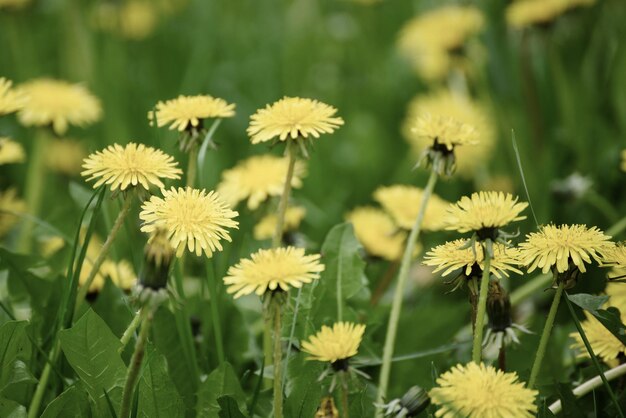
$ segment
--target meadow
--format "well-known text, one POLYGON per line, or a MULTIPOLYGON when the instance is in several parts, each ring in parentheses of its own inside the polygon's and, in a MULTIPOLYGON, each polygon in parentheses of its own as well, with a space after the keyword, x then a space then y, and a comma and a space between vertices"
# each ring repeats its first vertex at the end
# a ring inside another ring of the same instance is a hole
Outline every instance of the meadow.
POLYGON ((383 417, 506 418, 541 417, 624 417, 626 404, 626 195, 626 4, 623 0, 404 1, 382 0, 0 0, 0 417, 240 417, 313 418, 383 417))

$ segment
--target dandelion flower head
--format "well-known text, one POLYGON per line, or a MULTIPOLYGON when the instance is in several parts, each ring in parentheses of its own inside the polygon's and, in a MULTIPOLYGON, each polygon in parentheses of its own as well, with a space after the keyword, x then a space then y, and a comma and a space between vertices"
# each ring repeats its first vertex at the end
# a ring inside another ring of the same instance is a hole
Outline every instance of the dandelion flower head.
POLYGON ((309 283, 320 278, 320 273, 324 270, 324 266, 319 262, 320 254, 306 255, 303 248, 290 247, 270 249, 262 249, 253 254, 247 259, 243 259, 237 264, 229 268, 227 275, 223 280, 228 287, 226 292, 234 294, 234 298, 255 293, 260 296, 269 291, 279 290, 286 291, 292 288, 300 288, 304 284, 309 283))
POLYGON ((520 259, 523 264, 528 266, 528 272, 531 272, 537 268, 541 269, 543 273, 547 273, 552 267, 556 267, 557 273, 563 273, 569 270, 571 262, 582 272, 586 271, 585 263, 591 263, 592 258, 599 263, 603 254, 611 249, 614 244, 610 241, 610 237, 606 235, 596 227, 589 228, 584 225, 554 225, 550 224, 544 226, 537 232, 531 233, 526 236, 526 241, 520 244, 520 259))
POLYGON ((525 202, 518 202, 518 198, 508 193, 496 192, 486 192, 483 191, 474 193, 469 197, 465 196, 455 203, 448 207, 448 212, 445 218, 446 230, 453 230, 463 233, 473 231, 477 232, 486 229, 495 229, 503 227, 512 222, 522 220, 527 218, 519 214, 529 205, 525 202))
POLYGON ((391 261, 399 260, 402 255, 407 235, 405 231, 399 229, 390 216, 382 210, 374 207, 359 207, 350 212, 346 217, 347 221, 352 223, 356 237, 368 254, 391 261))
POLYGON ((550 23, 569 10, 581 6, 592 6, 597 0, 515 0, 506 8, 506 19, 509 25, 515 28, 519 29, 535 25, 544 25, 550 23))
MULTIPOLYGON (((480 271, 484 271, 484 253, 483 246, 478 242, 474 242, 474 249, 467 247, 467 240, 460 239, 448 242, 434 248, 427 252, 424 258, 423 264, 435 267, 434 273, 443 271, 442 276, 446 276, 454 271, 461 269, 464 274, 469 277, 475 272, 472 271, 475 266, 479 267, 480 271)), ((509 272, 513 272, 519 274, 523 273, 516 267, 520 265, 519 256, 519 250, 500 243, 494 243, 493 248, 493 256, 490 260, 490 273, 499 279, 509 276, 509 272)))
POLYGON ((158 11, 153 3, 148 0, 133 0, 124 2, 119 8, 118 19, 118 27, 119 33, 125 38, 133 40, 140 40, 145 39, 154 33, 158 23, 158 11))
MULTIPOLYGON (((0 76, 0 116, 15 112, 21 109, 24 105, 26 101, 26 96, 22 93, 12 88, 12 81, 0 76)), ((0 0, 0 9, 2 6, 2 0, 0 0)))
POLYGON ((476 135, 473 139, 480 143, 475 146, 466 146, 456 147, 454 151, 458 175, 469 178, 486 164, 493 152, 496 140, 495 127, 491 113, 485 105, 452 93, 446 90, 440 90, 430 94, 416 96, 409 104, 407 108, 407 113, 402 126, 402 132, 416 156, 422 155, 424 151, 433 146, 433 135, 424 135, 424 131, 416 130, 416 121, 427 115, 436 115, 435 119, 448 120, 453 120, 462 126, 473 127, 476 135))
MULTIPOLYGON (((241 162, 234 167, 222 173, 222 180, 216 189, 232 207, 236 206, 241 201, 247 199, 247 207, 251 210, 257 209, 262 202, 271 197, 282 195, 289 164, 288 158, 269 155, 261 155, 251 157, 241 162)), ((291 182, 291 187, 298 188, 302 186, 302 179, 306 173, 306 164, 301 161, 296 161, 291 182)))
MULTIPOLYGON (((422 189, 416 187, 405 185, 393 185, 379 188, 374 192, 374 198, 393 219, 398 226, 404 229, 411 230, 417 218, 424 193, 422 189)), ((429 231, 435 231, 443 229, 446 210, 449 206, 449 202, 442 199, 433 193, 428 200, 425 214, 423 219, 422 228, 429 231)))
POLYGON ((275 138, 284 141, 290 138, 294 140, 299 137, 308 138, 319 138, 321 134, 331 133, 344 123, 343 119, 335 116, 337 109, 319 101, 305 98, 293 97, 284 97, 278 101, 259 110, 251 117, 250 124, 247 130, 253 144, 269 141, 275 138))
POLYGON ((148 118, 152 121, 155 116, 158 127, 168 125, 171 130, 175 129, 181 132, 193 128, 202 128, 202 121, 206 119, 219 118, 227 118, 235 115, 235 105, 227 103, 224 99, 218 98, 208 95, 187 96, 182 95, 174 99, 158 102, 156 106, 156 116, 151 110, 148 114, 148 118))
POLYGON ((322 326, 321 330, 314 335, 309 337, 308 341, 302 341, 301 346, 302 351, 310 355, 306 359, 334 363, 339 361, 348 359, 356 355, 365 331, 365 325, 348 322, 336 322, 332 327, 322 326))
POLYGON ((6 137, 0 137, 0 165, 24 162, 25 158, 24 150, 21 144, 6 137))
POLYGON ((185 248, 199 256, 204 252, 210 258, 214 252, 223 250, 220 240, 232 241, 227 228, 237 228, 239 223, 233 219, 239 214, 229 208, 217 192, 194 189, 187 187, 186 189, 173 187, 169 190, 162 190, 163 198, 156 196, 152 196, 149 201, 144 202, 139 216, 143 223, 141 231, 149 234, 154 233, 159 229, 165 229, 172 247, 176 249, 177 256, 181 257, 185 248))
POLYGON ((479 9, 469 6, 445 6, 424 13, 410 20, 401 30, 398 41, 398 49, 412 64, 418 74, 428 80, 436 80, 445 76, 452 64, 454 51, 460 50, 469 38, 480 31, 484 25, 484 19, 479 9))
POLYGON ((416 134, 431 141, 431 147, 435 147, 438 145, 445 147, 448 151, 452 151, 456 145, 474 145, 478 143, 478 133, 473 126, 460 122, 450 117, 435 115, 435 116, 428 113, 418 117, 413 129, 416 134))
POLYGON ((464 417, 471 418, 533 418, 537 410, 535 402, 538 391, 526 388, 524 383, 519 381, 516 373, 506 373, 489 366, 472 362, 465 365, 457 365, 437 378, 437 387, 433 388, 429 393, 432 403, 440 408, 435 412, 435 417, 450 418, 464 417))
POLYGON ((51 139, 47 145, 46 162, 48 168, 52 171, 69 176, 77 176, 82 170, 83 161, 87 155, 87 150, 83 142, 74 139, 64 138, 51 139))
MULTIPOLYGON (((264 240, 272 238, 276 228, 277 220, 277 215, 273 213, 265 216, 256 224, 253 231, 253 235, 256 240, 264 240)), ((286 209, 284 222, 283 225, 283 233, 295 230, 298 228, 305 216, 306 212, 305 207, 295 206, 291 206, 286 209)))
POLYGON ((10 188, 0 193, 0 237, 6 235, 20 220, 19 216, 17 216, 13 213, 23 213, 27 210, 26 204, 22 199, 18 198, 16 189, 10 188))
POLYGON ((87 181, 97 180, 93 187, 97 188, 104 184, 110 185, 112 191, 120 190, 124 191, 130 186, 140 185, 147 190, 153 185, 163 188, 162 178, 179 179, 182 172, 173 158, 160 150, 131 142, 125 146, 117 144, 109 146, 103 150, 90 155, 84 160, 82 176, 87 177, 87 181))
POLYGON ((600 264, 603 267, 608 267, 612 268, 608 275, 609 280, 614 279, 622 279, 626 278, 626 247, 624 243, 620 243, 605 251, 600 264))
POLYGON ((65 81, 42 78, 22 84, 16 89, 27 98, 24 107, 18 112, 18 120, 25 126, 50 126, 57 135, 65 134, 69 126, 73 125, 82 127, 94 123, 101 118, 102 112, 100 101, 94 96, 81 84, 73 84, 65 81))

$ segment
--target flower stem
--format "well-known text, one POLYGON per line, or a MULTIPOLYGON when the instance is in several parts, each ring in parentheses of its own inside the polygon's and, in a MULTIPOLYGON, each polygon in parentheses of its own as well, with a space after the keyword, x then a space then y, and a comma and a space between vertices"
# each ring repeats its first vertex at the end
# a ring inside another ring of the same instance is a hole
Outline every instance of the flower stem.
POLYGON ((340 374, 341 384, 340 383, 341 389, 341 401, 343 414, 342 417, 345 418, 349 418, 349 406, 348 397, 349 393, 348 382, 348 371, 342 371, 338 374, 340 374))
POLYGON ((50 355, 50 361, 46 363, 41 375, 31 402, 29 406, 28 414, 28 418, 36 418, 40 416, 39 412, 43 398, 47 388, 47 384, 54 364, 59 357, 61 346, 60 340, 57 338, 50 355))
POLYGON ((197 165, 198 153, 199 149, 197 144, 194 143, 189 151, 188 156, 189 157, 188 164, 186 172, 186 186, 193 188, 195 183, 197 170, 197 165))
POLYGON ((555 293, 553 301, 541 336, 539 345, 531 371, 528 386, 532 390, 535 386, 536 382, 541 366, 553 325, 563 291, 564 287, 564 283, 559 283, 555 293))
POLYGON ((109 234, 98 255, 98 256, 94 262, 88 277, 84 284, 80 288, 78 293, 74 313, 78 313, 81 305, 84 300, 89 288, 99 271, 102 264, 105 260, 110 250, 116 236, 123 225, 124 221, 130 210, 133 199, 132 194, 127 194, 125 198, 121 209, 109 234))
POLYGON ((149 331, 153 316, 153 311, 148 309, 143 309, 141 313, 141 328, 131 360, 127 374, 122 396, 122 402, 120 412, 120 418, 127 418, 130 416, 131 408, 131 403, 132 397, 136 383, 139 377, 139 374, 144 356, 149 331))
MULTIPOLYGON (((26 177, 25 189, 27 209, 32 216, 38 217, 40 212, 46 176, 45 155, 49 138, 49 132, 45 129, 40 129, 35 136, 34 143, 29 158, 30 160, 26 177)), ((17 247, 20 252, 28 253, 31 249, 33 234, 33 230, 35 225, 32 221, 28 220, 24 222, 19 235, 17 247)))
POLYGON ((140 324, 142 316, 142 309, 135 314, 135 315, 131 322, 125 331, 120 340, 122 346, 117 350, 120 354, 123 352, 126 346, 130 341, 133 335, 140 324))
MULTIPOLYGON (((603 378, 599 375, 590 379, 573 389, 572 391, 576 398, 580 398, 603 385, 603 378)), ((603 373, 604 376, 607 382, 622 376, 626 375, 626 364, 622 364, 603 373)), ((548 407, 553 414, 558 414, 562 409, 562 404, 561 400, 557 400, 548 407)))
POLYGON ((274 377, 273 392, 274 418, 283 418, 283 413, 282 380, 281 376, 282 370, 281 364, 282 356, 281 329, 281 307, 282 309, 281 302, 274 297, 272 299, 270 308, 273 312, 273 326, 274 330, 273 339, 273 345, 274 377))
POLYGON ((291 140, 287 140, 286 151, 288 158, 288 169, 282 195, 279 203, 277 217, 276 228, 274 232, 272 243, 272 248, 276 248, 280 246, 281 240, 283 233, 285 215, 288 204, 296 160, 296 154, 297 150, 291 140))
POLYGON ((489 239, 483 243, 484 265, 479 291, 479 296, 476 314, 476 322, 474 331, 472 355, 472 361, 478 364, 481 362, 482 354, 482 344, 485 318, 486 316, 486 308, 490 276, 490 270, 491 254, 490 252, 491 242, 489 239))
MULTIPOLYGON (((383 405, 387 392, 391 368, 391 362, 394 351, 395 342, 402 305, 405 284, 408 277, 415 247, 416 241, 420 233, 428 201, 434 189, 438 177, 436 170, 432 170, 425 189, 423 193, 422 199, 417 217, 409 236, 401 263, 389 320, 387 330, 383 352, 383 356, 376 404, 383 405)), ((383 414, 382 408, 378 407, 376 413, 376 417, 382 418, 383 414)))
POLYGON ((213 329, 215 337, 216 348, 219 364, 221 364, 225 361, 223 340, 219 310, 219 298, 217 288, 217 277, 214 264, 213 264, 212 260, 206 259, 207 277, 207 281, 210 299, 211 319, 213 325, 213 329), (209 277, 209 270, 212 270, 212 277, 209 277))

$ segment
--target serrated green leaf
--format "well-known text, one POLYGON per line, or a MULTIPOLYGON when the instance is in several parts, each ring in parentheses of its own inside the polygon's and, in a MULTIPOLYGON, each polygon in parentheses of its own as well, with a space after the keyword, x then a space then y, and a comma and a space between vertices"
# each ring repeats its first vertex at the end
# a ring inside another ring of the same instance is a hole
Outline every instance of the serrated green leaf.
POLYGON ((608 301, 608 296, 595 296, 587 294, 578 294, 574 295, 567 295, 568 299, 572 302, 590 313, 609 331, 624 344, 626 344, 626 326, 622 323, 620 313, 618 309, 613 307, 610 307, 605 310, 599 308, 608 301))
POLYGON ((601 308, 602 305, 608 301, 609 297, 605 295, 598 296, 582 293, 578 293, 580 294, 568 295, 569 300, 583 309, 588 311, 593 314, 595 314, 597 310, 601 308))
POLYGON ((176 389, 168 373, 167 363, 165 357, 158 352, 152 345, 147 347, 141 378, 139 382, 138 408, 138 412, 137 416, 148 418, 176 418, 185 416, 185 406, 183 401, 176 389))
POLYGON ((223 396, 217 399, 220 409, 218 414, 220 418, 245 418, 245 416, 240 410, 236 401, 230 396, 223 396))
POLYGON ((72 385, 51 402, 48 405, 41 416, 41 418, 77 418, 88 417, 90 413, 90 409, 88 395, 84 390, 72 385))
POLYGON ((246 397, 241 387, 239 380, 232 367, 229 363, 225 362, 212 372, 204 382, 200 386, 198 392, 197 416, 203 418, 219 418, 220 407, 217 401, 219 397, 227 396, 231 396, 237 403, 241 409, 245 408, 246 397))
POLYGON ((103 412, 108 410, 103 390, 109 394, 117 410, 121 401, 121 390, 124 384, 126 373, 126 367, 117 351, 121 344, 105 323, 96 313, 89 309, 75 324, 72 328, 60 332, 59 336, 62 349, 68 361, 81 380, 90 396, 96 403, 98 411, 103 412))
POLYGON ((298 418, 312 417, 319 406, 322 395, 322 384, 318 383, 319 378, 323 371, 324 366, 320 362, 305 361, 302 355, 298 356, 293 356, 288 368, 289 378, 286 385, 285 416, 289 417, 298 418))

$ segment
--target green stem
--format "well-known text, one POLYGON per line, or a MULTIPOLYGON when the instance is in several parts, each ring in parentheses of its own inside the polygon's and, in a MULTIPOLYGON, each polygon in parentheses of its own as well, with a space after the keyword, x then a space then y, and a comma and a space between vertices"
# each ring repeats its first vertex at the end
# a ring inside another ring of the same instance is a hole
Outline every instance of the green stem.
POLYGON ((195 183, 197 168, 197 159, 199 150, 198 145, 194 143, 189 151, 189 156, 188 164, 186 172, 186 186, 193 188, 195 183))
POLYGON ((286 151, 289 160, 288 163, 288 169, 282 195, 279 203, 277 217, 276 228, 274 232, 272 243, 272 248, 276 248, 280 246, 281 240, 283 233, 285 215, 288 204, 296 160, 296 154, 297 150, 292 142, 294 140, 287 140, 286 151))
POLYGON ((349 418, 349 406, 348 397, 349 393, 348 382, 348 372, 346 371, 339 372, 341 381, 341 400, 342 406, 343 418, 349 418))
MULTIPOLYGON (((264 367, 268 367, 268 361, 270 366, 273 364, 273 360, 272 333, 272 325, 271 308, 269 309, 265 309, 264 316, 263 341, 264 363, 264 367)), ((273 382, 269 379, 264 379, 264 388, 269 389, 273 382)), ((271 298, 271 294, 266 296, 271 298)))
MULTIPOLYGON (((35 136, 34 143, 29 158, 30 159, 26 178, 25 190, 27 209, 32 216, 39 217, 46 177, 45 154, 49 138, 49 132, 45 129, 40 129, 35 136)), ((34 223, 29 220, 23 223, 18 240, 18 251, 26 253, 31 251, 34 223)))
POLYGON ((130 341, 136 330, 141 323, 142 315, 143 310, 139 310, 136 314, 120 339, 121 345, 117 352, 121 354, 124 350, 126 346, 130 341))
POLYGON ((132 397, 136 383, 139 377, 139 374, 145 353, 145 349, 151 323, 152 322, 153 312, 146 309, 142 311, 141 328, 131 360, 127 374, 122 396, 122 400, 120 412, 120 418, 127 418, 130 416, 131 408, 131 403, 132 397))
POLYGON ((130 211, 133 199, 133 194, 126 194, 123 205, 107 238, 94 262, 88 277, 84 284, 80 288, 78 293, 74 312, 77 314, 81 305, 84 300, 89 288, 99 271, 102 264, 105 260, 110 250, 116 236, 123 225, 124 220, 130 211))
MULTIPOLYGON (((434 189, 438 177, 436 171, 432 170, 425 189, 424 190, 422 199, 417 217, 409 236, 401 263, 389 320, 387 330, 383 352, 383 356, 376 404, 382 405, 386 397, 398 325, 402 306, 405 283, 408 277, 417 239, 420 233, 428 201, 434 189)), ((382 418, 383 414, 382 408, 378 407, 376 413, 377 417, 382 418)))
POLYGON ((217 277, 214 265, 212 260, 206 259, 207 279, 210 300, 211 316, 215 337, 216 348, 219 364, 221 364, 225 361, 223 340, 219 310, 219 297, 217 289, 217 277), (209 272, 212 271, 212 277, 209 277, 209 272))
POLYGON ((59 356, 61 348, 60 340, 57 338, 50 355, 50 362, 47 362, 43 370, 34 394, 28 410, 28 418, 35 418, 39 417, 39 412, 43 398, 47 388, 47 384, 54 364, 57 360, 59 356))
MULTIPOLYGON (((602 376, 606 379, 607 382, 622 376, 626 375, 626 364, 622 364, 588 380, 575 388, 572 391, 576 398, 580 398, 600 387, 604 384, 602 376)), ((558 414, 562 409, 562 404, 561 400, 557 400, 548 407, 553 414, 558 414)))
POLYGON ((559 283, 555 293, 553 301, 544 327, 531 371, 528 386, 532 390, 535 386, 536 382, 545 353, 558 308, 561 297, 564 287, 564 283, 559 283))
POLYGON ((282 378, 281 377, 282 369, 281 365, 282 357, 281 328, 281 303, 275 297, 271 302, 271 308, 273 312, 273 327, 274 331, 273 338, 273 345, 274 377, 273 392, 274 418, 283 418, 282 378))
POLYGON ((479 290, 479 296, 476 314, 476 323, 474 331, 472 355, 472 361, 478 364, 481 362, 482 354, 482 345, 485 317, 486 319, 486 308, 490 276, 490 270, 491 256, 490 252, 491 248, 491 242, 488 238, 487 241, 483 243, 484 265, 482 277, 479 290))
POLYGON ((577 330, 583 341, 587 351, 590 356, 595 367, 611 399, 615 406, 620 417, 624 418, 623 412, 621 410, 620 405, 604 374, 604 373, 597 357, 594 352, 590 343, 586 335, 574 310, 573 306, 568 297, 567 292, 566 294, 565 301, 571 316, 574 321, 577 330))

